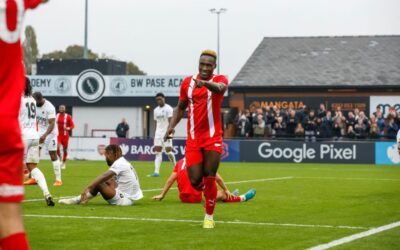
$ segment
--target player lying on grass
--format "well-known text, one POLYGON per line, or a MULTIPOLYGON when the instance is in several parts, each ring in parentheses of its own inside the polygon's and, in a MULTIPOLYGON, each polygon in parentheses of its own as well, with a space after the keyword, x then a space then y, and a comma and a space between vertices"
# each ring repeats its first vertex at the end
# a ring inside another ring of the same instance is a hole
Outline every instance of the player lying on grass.
POLYGON ((122 155, 121 149, 118 145, 112 144, 107 146, 105 150, 106 161, 109 167, 109 170, 99 176, 88 186, 84 190, 81 195, 68 199, 60 199, 58 203, 67 205, 76 204, 82 204, 86 203, 93 198, 99 193, 102 195, 103 199, 112 205, 128 206, 133 204, 137 200, 143 198, 143 195, 136 172, 133 167, 122 155))
MULTIPOLYGON (((189 177, 187 172, 185 159, 181 159, 176 165, 173 171, 170 176, 166 182, 162 191, 159 195, 154 196, 153 199, 161 201, 165 196, 175 181, 177 182, 179 192, 179 196, 180 200, 184 203, 200 203, 202 200, 202 192, 198 191, 192 187, 189 177)), ((256 189, 251 189, 243 195, 238 196, 239 191, 235 191, 232 193, 229 191, 222 178, 217 174, 216 179, 217 184, 222 188, 222 191, 218 191, 216 200, 226 202, 242 202, 247 201, 253 198, 256 193, 256 189)))

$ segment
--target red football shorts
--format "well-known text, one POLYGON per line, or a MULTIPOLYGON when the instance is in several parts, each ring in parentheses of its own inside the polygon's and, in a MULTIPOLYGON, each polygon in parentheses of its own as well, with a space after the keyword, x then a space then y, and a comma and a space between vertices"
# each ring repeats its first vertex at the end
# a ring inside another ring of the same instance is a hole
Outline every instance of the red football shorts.
POLYGON ((58 135, 58 144, 60 144, 64 147, 62 148, 68 148, 69 142, 69 135, 58 135))
POLYGON ((194 140, 188 139, 186 143, 186 148, 185 153, 186 163, 187 167, 193 166, 195 164, 202 163, 203 161, 203 152, 206 151, 215 151, 219 153, 220 154, 222 154, 223 148, 222 141, 222 137, 216 137, 218 138, 202 139, 196 139, 194 140))
POLYGON ((201 193, 197 195, 188 193, 180 193, 179 197, 181 201, 181 202, 186 203, 201 203, 202 199, 202 195, 201 193))
POLYGON ((21 136, 21 133, 17 117, 14 118, 10 117, 2 117, 2 121, 0 124, 0 137, 2 141, 0 144, 0 202, 19 202, 23 200, 24 191, 23 182, 23 161, 24 147, 21 136))

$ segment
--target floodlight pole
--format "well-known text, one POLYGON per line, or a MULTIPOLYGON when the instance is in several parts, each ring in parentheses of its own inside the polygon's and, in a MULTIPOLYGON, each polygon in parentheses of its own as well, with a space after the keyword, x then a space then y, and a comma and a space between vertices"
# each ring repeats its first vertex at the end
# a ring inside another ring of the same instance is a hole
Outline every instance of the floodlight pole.
POLYGON ((83 57, 84 59, 88 59, 88 0, 85 0, 85 21, 84 38, 84 52, 83 57))
POLYGON ((217 14, 217 53, 218 57, 217 62, 217 73, 220 74, 220 63, 221 59, 220 50, 220 14, 223 13, 224 13, 228 10, 224 8, 219 8, 221 9, 217 10, 215 8, 208 10, 213 14, 217 14))

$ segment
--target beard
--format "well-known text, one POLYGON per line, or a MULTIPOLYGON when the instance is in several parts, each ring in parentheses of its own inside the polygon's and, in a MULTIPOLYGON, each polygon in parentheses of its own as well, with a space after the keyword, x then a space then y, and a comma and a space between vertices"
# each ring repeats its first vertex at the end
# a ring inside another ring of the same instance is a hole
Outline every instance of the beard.
POLYGON ((111 167, 113 163, 114 162, 108 159, 106 159, 107 164, 110 168, 111 167))

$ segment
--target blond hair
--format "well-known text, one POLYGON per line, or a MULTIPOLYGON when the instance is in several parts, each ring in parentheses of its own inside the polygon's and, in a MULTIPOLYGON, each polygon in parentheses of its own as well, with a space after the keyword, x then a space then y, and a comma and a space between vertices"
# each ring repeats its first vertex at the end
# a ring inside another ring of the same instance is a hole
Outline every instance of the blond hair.
POLYGON ((207 50, 203 50, 201 54, 201 56, 205 55, 213 57, 216 59, 217 59, 217 54, 214 50, 206 49, 207 50))

